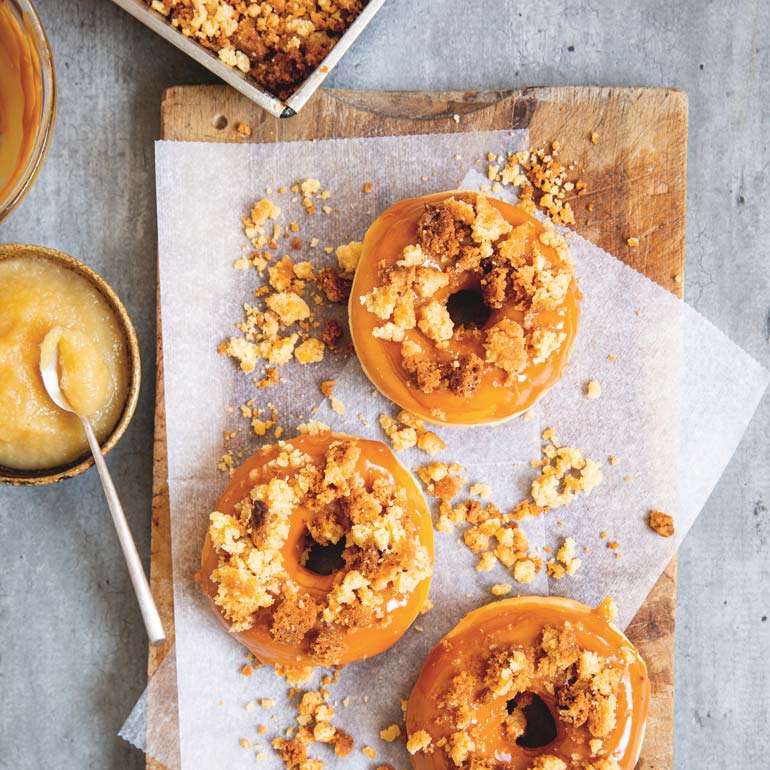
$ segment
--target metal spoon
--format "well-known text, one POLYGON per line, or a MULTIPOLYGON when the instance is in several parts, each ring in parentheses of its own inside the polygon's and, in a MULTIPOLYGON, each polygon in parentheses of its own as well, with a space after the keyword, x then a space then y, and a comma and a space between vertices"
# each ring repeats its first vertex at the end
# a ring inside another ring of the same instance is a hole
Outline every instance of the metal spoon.
POLYGON ((58 407, 79 417, 83 426, 102 484, 107 501, 124 555, 146 629, 151 644, 160 645, 166 642, 166 635, 145 574, 121 504, 93 429, 88 419, 75 411, 62 391, 59 382, 58 347, 61 329, 52 329, 46 336, 41 346, 40 371, 44 385, 49 396, 58 407))

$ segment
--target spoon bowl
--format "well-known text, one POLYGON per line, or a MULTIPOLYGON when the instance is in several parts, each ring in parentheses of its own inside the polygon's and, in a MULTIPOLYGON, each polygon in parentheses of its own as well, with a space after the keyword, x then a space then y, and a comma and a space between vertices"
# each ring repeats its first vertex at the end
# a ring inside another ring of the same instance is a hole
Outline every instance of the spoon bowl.
POLYGON ((65 411, 76 414, 76 412, 61 389, 59 378, 59 350, 58 345, 63 330, 58 326, 49 331, 41 344, 41 353, 40 372, 47 393, 56 406, 65 411))

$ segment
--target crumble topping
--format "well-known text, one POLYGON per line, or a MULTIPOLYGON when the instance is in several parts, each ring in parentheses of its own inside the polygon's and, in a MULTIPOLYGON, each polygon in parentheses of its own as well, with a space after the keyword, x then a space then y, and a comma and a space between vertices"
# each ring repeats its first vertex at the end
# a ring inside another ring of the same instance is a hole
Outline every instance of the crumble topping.
MULTIPOLYGON (((320 327, 306 297, 310 286, 314 283, 319 291, 313 297, 314 305, 323 304, 322 293, 332 304, 346 301, 350 287, 349 271, 355 268, 356 253, 360 253, 360 243, 354 242, 338 247, 337 252, 339 270, 326 266, 317 273, 309 261, 294 261, 287 255, 275 262, 275 252, 279 247, 279 238, 286 238, 300 229, 293 220, 285 230, 276 222, 282 210, 269 199, 263 198, 253 205, 248 216, 243 218, 244 232, 255 251, 237 260, 234 266, 242 271, 254 267, 261 276, 267 273, 267 283, 255 289, 255 297, 264 301, 264 308, 244 303, 244 320, 236 325, 242 336, 233 336, 219 346, 219 352, 235 359, 244 373, 253 373, 260 360, 272 364, 261 379, 254 378, 256 388, 270 387, 279 381, 278 367, 285 365, 293 358, 303 365, 322 362, 326 348, 338 353, 342 327, 337 319, 326 319, 321 338, 312 335, 311 330, 320 327)), ((325 191, 320 193, 320 182, 315 179, 305 179, 291 187, 302 195, 302 205, 310 215, 314 212, 315 199, 325 197, 325 191)), ((291 242, 292 248, 301 248, 303 242, 296 234, 291 242)))
MULTIPOLYGON (((447 687, 437 697, 434 736, 426 728, 415 731, 408 737, 407 748, 411 752, 442 750, 457 768, 469 769, 502 770, 504 764, 492 758, 477 755, 477 733, 481 729, 476 716, 479 706, 490 704, 501 721, 505 735, 514 742, 525 733, 527 724, 526 709, 538 691, 547 693, 554 699, 556 710, 555 717, 581 744, 590 739, 591 759, 569 766, 583 770, 607 770, 618 767, 612 759, 593 759, 602 751, 603 741, 616 726, 618 693, 622 677, 622 661, 580 647, 573 624, 566 622, 560 625, 545 625, 535 645, 493 644, 488 651, 479 653, 458 673, 451 678, 447 687)), ((532 759, 529 770, 566 770, 567 764, 558 757, 546 754, 532 759)))
POLYGON ((388 599, 405 600, 432 571, 428 550, 420 543, 418 529, 410 516, 406 491, 393 485, 383 473, 367 483, 357 466, 362 451, 355 439, 333 440, 318 466, 308 456, 288 443, 278 443, 276 455, 263 466, 261 479, 236 506, 235 514, 211 513, 208 533, 219 560, 210 578, 218 587, 214 600, 235 632, 252 628, 259 614, 266 613, 273 639, 282 644, 306 646, 316 665, 335 665, 341 661, 344 635, 355 628, 385 626, 389 623, 387 607, 388 599), (289 533, 291 520, 298 506, 310 512, 306 534, 308 547, 343 543, 343 566, 335 575, 333 586, 321 603, 303 591, 286 572, 282 550, 289 533))
MULTIPOLYGON (((450 534, 458 527, 463 527, 462 539, 466 547, 479 558, 475 570, 488 573, 499 562, 508 570, 515 581, 522 584, 531 583, 543 568, 543 559, 529 549, 528 539, 519 524, 523 520, 542 515, 552 508, 569 505, 579 492, 587 494, 602 480, 600 465, 587 457, 576 447, 561 447, 551 428, 543 432, 542 459, 531 464, 541 469, 541 474, 532 482, 530 490, 531 498, 520 501, 506 514, 492 503, 483 504, 474 498, 453 504, 467 480, 460 475, 464 469, 457 463, 433 462, 415 469, 427 493, 439 500, 435 530, 450 534)), ((575 574, 583 562, 575 556, 576 543, 572 538, 566 538, 557 550, 556 556, 547 562, 546 567, 549 576, 558 579, 575 574)), ((487 484, 473 483, 468 490, 469 494, 484 499, 492 494, 487 484)), ((509 584, 500 584, 501 596, 505 586, 510 590, 509 584)), ((551 553, 551 547, 544 547, 546 553, 551 553)))
POLYGON ((318 67, 363 8, 364 0, 272 0, 268 2, 228 2, 218 0, 144 0, 153 9, 169 19, 171 25, 184 35, 216 54, 223 63, 238 70, 281 99, 287 99, 305 79, 318 67))
MULTIPOLYGON (((324 764, 322 760, 310 758, 309 749, 314 742, 333 746, 336 757, 346 757, 353 751, 354 742, 351 736, 330 722, 336 714, 329 701, 330 697, 329 690, 323 685, 317 690, 310 690, 299 693, 299 701, 297 705, 296 728, 287 728, 284 732, 285 737, 277 737, 272 741, 272 745, 289 770, 323 770, 324 764)), ((332 683, 330 678, 326 683, 332 683)))
POLYGON ((477 571, 484 572, 491 571, 498 561, 511 571, 512 578, 520 583, 530 583, 542 568, 542 559, 529 552, 529 544, 525 533, 520 529, 513 513, 504 513, 492 503, 483 505, 477 500, 468 500, 452 505, 453 500, 467 481, 460 474, 463 468, 459 465, 434 462, 415 470, 427 492, 440 500, 438 518, 435 525, 436 530, 447 533, 453 532, 456 526, 465 526, 462 538, 464 543, 472 553, 479 555, 479 561, 476 566, 477 571))
POLYGON ((570 204, 566 199, 567 195, 573 194, 579 197, 586 193, 587 185, 582 180, 572 181, 567 179, 568 173, 574 170, 576 164, 565 165, 559 158, 560 145, 558 141, 552 141, 550 145, 539 149, 534 148, 493 158, 498 164, 488 166, 488 177, 496 186, 512 185, 520 187, 520 200, 525 207, 532 209, 536 205, 546 212, 554 223, 560 225, 575 225, 574 213, 570 204))
POLYGON ((393 264, 380 263, 377 286, 359 299, 364 307, 382 322, 373 330, 373 336, 401 344, 401 361, 411 385, 425 394, 443 390, 462 397, 472 397, 487 372, 497 372, 506 386, 518 381, 530 365, 545 362, 563 343, 567 336, 556 322, 546 324, 541 313, 562 309, 575 271, 566 243, 549 221, 541 225, 529 222, 513 228, 485 196, 474 193, 462 193, 426 207, 418 225, 418 242, 404 248, 400 259, 393 264), (481 328, 474 322, 454 323, 449 307, 449 297, 466 286, 469 280, 477 282, 483 304, 491 311, 506 307, 521 312, 520 322, 506 317, 481 328), (476 352, 456 353, 452 345, 464 340, 476 341, 476 352), (556 251, 556 259, 546 254, 548 246, 556 251))
POLYGON ((670 537, 675 534, 674 521, 672 516, 663 512, 652 510, 649 515, 649 526, 656 532, 663 537, 670 537))

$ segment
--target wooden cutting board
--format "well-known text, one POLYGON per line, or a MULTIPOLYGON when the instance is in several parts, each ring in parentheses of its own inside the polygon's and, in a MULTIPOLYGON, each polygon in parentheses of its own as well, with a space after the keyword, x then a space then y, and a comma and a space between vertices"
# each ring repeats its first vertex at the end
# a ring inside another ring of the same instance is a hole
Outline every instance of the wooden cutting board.
MULTIPOLYGON (((687 96, 671 89, 598 88, 535 88, 518 91, 420 93, 416 92, 367 92, 320 90, 297 117, 281 121, 272 117, 234 90, 224 86, 173 87, 165 92, 161 108, 162 139, 213 142, 268 142, 347 137, 529 128, 531 146, 538 147, 558 139, 562 159, 576 162, 581 178, 588 184, 588 195, 573 200, 578 232, 676 294, 681 296, 685 254, 687 123, 687 96), (252 134, 245 139, 235 129, 239 122, 250 126, 252 134), (629 248, 627 238, 639 237, 639 248, 629 248), (598 144, 590 142, 590 133, 598 133, 598 144)), ((673 761, 673 683, 676 565, 672 560, 627 631, 647 662, 652 684, 652 699, 646 740, 638 767, 650 770, 671 770, 673 761)), ((151 585, 170 636, 165 648, 149 648, 149 676, 153 674, 173 641, 173 603, 167 475, 161 325, 158 319, 151 570, 151 585)), ((162 766, 148 757, 147 770, 160 770, 162 766)))

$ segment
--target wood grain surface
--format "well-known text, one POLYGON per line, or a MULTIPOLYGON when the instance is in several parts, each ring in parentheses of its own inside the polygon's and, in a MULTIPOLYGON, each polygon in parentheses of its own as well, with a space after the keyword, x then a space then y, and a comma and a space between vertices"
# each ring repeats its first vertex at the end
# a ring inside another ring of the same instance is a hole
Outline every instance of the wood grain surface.
MULTIPOLYGON (((681 296, 685 254, 687 103, 686 94, 672 89, 597 88, 534 88, 521 91, 466 92, 367 92, 320 90, 297 117, 280 122, 227 86, 192 86, 167 89, 161 107, 161 137, 170 140, 222 142, 269 142, 327 138, 529 128, 531 145, 537 147, 558 139, 562 159, 576 163, 580 178, 588 184, 588 194, 572 201, 578 232, 676 294, 681 296), (242 138, 235 129, 239 122, 251 126, 252 135, 242 138), (625 241, 632 236, 640 238, 640 247, 631 249, 625 241), (591 131, 598 133, 598 144, 589 142, 591 131)), ((673 559, 626 631, 647 662, 652 685, 652 698, 646 739, 638 767, 647 770, 671 770, 673 763, 673 687, 676 563, 673 559)), ((150 648, 148 668, 151 677, 173 641, 173 601, 166 454, 161 325, 158 319, 151 570, 151 585, 170 636, 164 648, 150 648)), ((148 757, 147 770, 161 770, 162 766, 148 757)))

